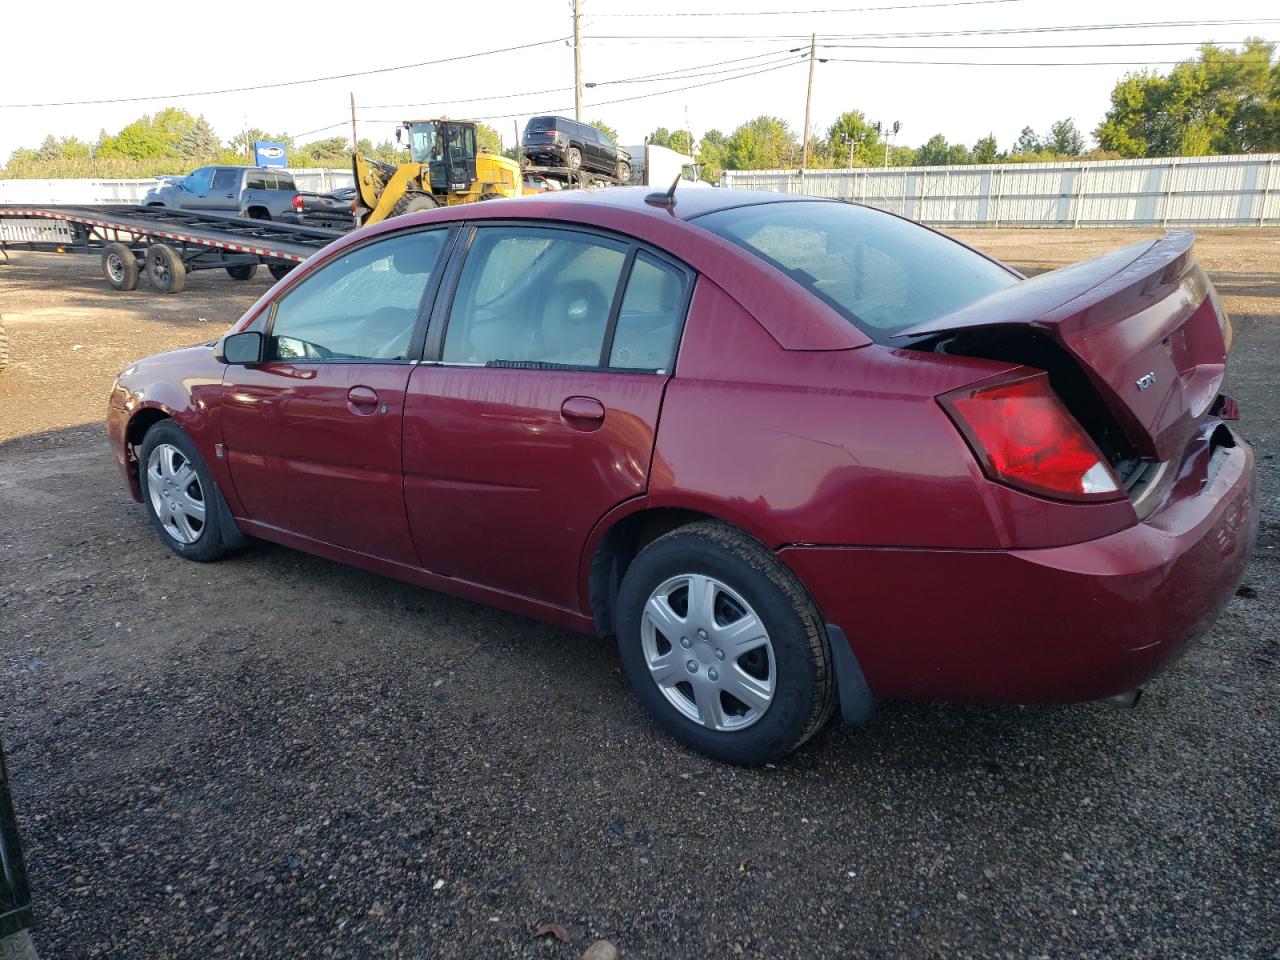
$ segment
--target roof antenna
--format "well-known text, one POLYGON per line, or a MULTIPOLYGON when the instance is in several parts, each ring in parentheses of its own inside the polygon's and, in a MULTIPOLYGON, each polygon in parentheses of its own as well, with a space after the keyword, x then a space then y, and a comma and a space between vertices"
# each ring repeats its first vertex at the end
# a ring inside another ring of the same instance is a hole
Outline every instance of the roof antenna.
POLYGON ((644 198, 647 204, 664 207, 671 208, 675 206, 675 193, 678 185, 681 181, 683 175, 677 174, 670 187, 666 192, 654 192, 649 194, 644 198))

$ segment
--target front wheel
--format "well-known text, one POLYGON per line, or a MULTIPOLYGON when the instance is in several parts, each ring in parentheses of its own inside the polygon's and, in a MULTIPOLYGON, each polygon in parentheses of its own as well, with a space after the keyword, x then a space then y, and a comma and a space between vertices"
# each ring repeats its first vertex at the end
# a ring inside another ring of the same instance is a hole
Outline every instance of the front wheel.
POLYGON ((397 201, 388 217, 396 217, 411 213, 433 209, 441 205, 432 195, 423 193, 407 193, 397 201))
POLYGON ((630 182, 631 176, 631 169, 628 161, 619 161, 616 168, 616 179, 625 184, 630 182))
POLYGON ((201 562, 217 560, 227 555, 243 542, 243 538, 220 499, 220 495, 204 460, 187 434, 171 420, 161 420, 148 431, 139 450, 139 478, 147 514, 165 544, 184 558, 201 562))
POLYGON ((763 545, 735 528, 713 520, 683 526, 648 545, 628 567, 617 597, 616 620, 620 656, 631 687, 658 725, 686 745, 719 760, 741 764, 762 764, 791 752, 815 733, 833 713, 836 692, 831 656, 821 616, 799 580, 763 545))
POLYGON ((128 292, 137 288, 139 276, 139 265, 133 250, 126 244, 117 241, 106 244, 102 259, 102 267, 105 278, 114 289, 128 292))

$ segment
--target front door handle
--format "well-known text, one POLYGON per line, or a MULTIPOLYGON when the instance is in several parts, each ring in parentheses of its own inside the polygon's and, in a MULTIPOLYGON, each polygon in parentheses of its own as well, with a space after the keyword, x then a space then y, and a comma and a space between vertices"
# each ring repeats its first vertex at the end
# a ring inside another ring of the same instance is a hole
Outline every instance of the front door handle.
POLYGON ((347 395, 348 407, 353 414, 360 416, 372 415, 378 411, 379 405, 378 394, 373 389, 366 386, 357 385, 350 388, 347 395))
POLYGON ((568 397, 562 404, 561 413, 563 418, 572 426, 578 429, 587 430, 598 429, 603 423, 605 416, 605 409, 602 403, 594 398, 581 396, 568 397))

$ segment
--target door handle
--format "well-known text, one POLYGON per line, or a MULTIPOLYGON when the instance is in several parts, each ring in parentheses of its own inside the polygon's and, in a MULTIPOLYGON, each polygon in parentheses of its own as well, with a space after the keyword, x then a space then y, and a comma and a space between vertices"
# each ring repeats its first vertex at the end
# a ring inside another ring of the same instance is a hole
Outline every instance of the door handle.
POLYGON ((605 409, 602 403, 594 398, 579 396, 568 397, 562 404, 561 409, 562 417, 572 426, 577 429, 588 430, 598 429, 602 425, 605 418, 605 409))
POLYGON ((360 416, 367 416, 376 413, 379 408, 379 401, 378 394, 373 389, 366 386, 357 385, 350 388, 347 395, 348 407, 353 414, 360 416))

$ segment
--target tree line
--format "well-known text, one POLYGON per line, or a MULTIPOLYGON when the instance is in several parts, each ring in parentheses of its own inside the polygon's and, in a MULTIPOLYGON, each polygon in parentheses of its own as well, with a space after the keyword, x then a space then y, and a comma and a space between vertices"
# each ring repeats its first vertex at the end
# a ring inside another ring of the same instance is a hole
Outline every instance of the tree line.
MULTIPOLYGON (((1131 72, 1115 84, 1105 118, 1092 133, 1097 145, 1090 146, 1072 118, 1061 119, 1042 132, 1026 126, 1014 142, 1002 147, 991 133, 971 145, 950 142, 939 132, 915 147, 894 143, 858 109, 842 112, 826 129, 810 132, 809 168, 975 164, 1048 161, 1069 158, 1102 159, 1280 151, 1280 68, 1274 44, 1251 38, 1239 51, 1203 44, 1196 57, 1177 64, 1166 74, 1150 71, 1131 72)), ((0 177, 150 176, 178 172, 203 163, 251 163, 253 140, 287 142, 291 167, 343 167, 349 164, 349 140, 341 135, 297 145, 288 137, 257 129, 240 131, 224 143, 204 118, 175 107, 142 116, 113 135, 103 129, 94 143, 49 135, 37 149, 15 149, 0 172, 0 177)), ((695 140, 689 131, 660 126, 651 131, 646 141, 696 157, 702 177, 714 183, 725 169, 797 169, 804 151, 801 136, 779 117, 761 115, 726 133, 712 128, 695 140)), ((403 147, 388 140, 376 144, 362 138, 358 148, 367 155, 390 161, 405 158, 403 147)), ((503 151, 497 131, 482 122, 478 127, 480 149, 503 151)), ((617 133, 606 121, 591 122, 617 141, 617 133)), ((504 152, 515 158, 515 146, 504 152)))

